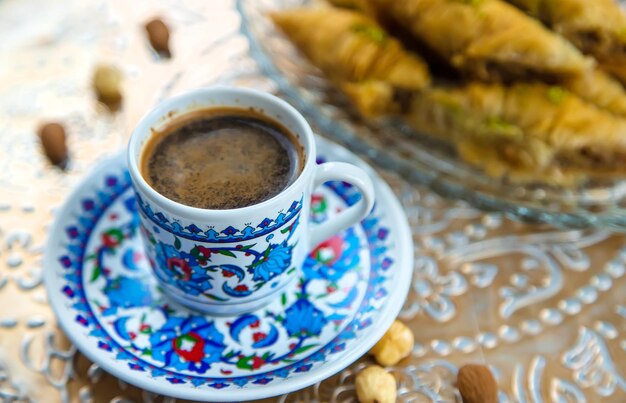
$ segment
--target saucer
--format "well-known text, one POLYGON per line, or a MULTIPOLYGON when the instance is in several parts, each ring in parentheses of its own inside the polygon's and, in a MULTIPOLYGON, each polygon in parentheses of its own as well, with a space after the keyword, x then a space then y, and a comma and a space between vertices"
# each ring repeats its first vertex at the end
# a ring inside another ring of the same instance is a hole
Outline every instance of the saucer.
MULTIPOLYGON (((280 395, 305 387, 335 374, 367 352, 382 336, 402 307, 411 281, 413 250, 411 234, 401 206, 386 183, 364 162, 342 147, 318 138, 318 161, 337 160, 353 163, 366 169, 375 181, 377 203, 372 213, 361 223, 326 241, 310 253, 299 277, 271 303, 258 311, 233 317, 211 317, 190 311, 165 297, 153 277, 138 234, 139 216, 123 152, 99 165, 77 188, 58 212, 45 252, 45 283, 50 302, 63 329, 80 351, 104 369, 124 381, 153 392, 182 399, 209 401, 242 401, 280 395)), ((315 191, 311 201, 312 223, 325 221, 361 197, 352 186, 339 182, 329 182, 315 191)))

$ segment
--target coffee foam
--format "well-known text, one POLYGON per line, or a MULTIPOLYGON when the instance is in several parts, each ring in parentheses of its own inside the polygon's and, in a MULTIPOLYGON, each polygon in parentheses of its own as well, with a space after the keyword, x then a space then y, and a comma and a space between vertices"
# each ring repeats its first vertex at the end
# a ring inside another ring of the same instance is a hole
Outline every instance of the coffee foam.
POLYGON ((253 205, 273 197, 295 180, 301 171, 303 165, 301 148, 292 135, 279 125, 248 111, 238 109, 235 115, 231 109, 220 113, 214 110, 208 115, 198 115, 183 123, 178 122, 147 143, 142 162, 142 175, 156 191, 173 200, 189 206, 211 209, 230 209, 253 205))

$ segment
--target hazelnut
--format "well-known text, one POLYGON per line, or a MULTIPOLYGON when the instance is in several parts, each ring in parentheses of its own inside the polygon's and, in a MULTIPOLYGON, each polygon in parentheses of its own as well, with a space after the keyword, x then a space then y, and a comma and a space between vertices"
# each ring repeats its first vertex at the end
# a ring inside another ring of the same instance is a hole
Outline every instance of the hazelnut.
POLYGON ((385 371, 382 367, 376 366, 371 366, 366 368, 358 374, 355 381, 356 391, 359 402, 364 403, 394 403, 396 400, 396 381, 392 374, 385 371))
POLYGON ((396 320, 380 340, 370 351, 380 365, 387 366, 396 364, 404 358, 410 355, 414 345, 414 336, 411 330, 403 323, 396 320))
POLYGON ((50 122, 41 126, 39 130, 39 136, 43 149, 44 153, 51 163, 64 169, 67 162, 68 152, 66 142, 66 136, 64 127, 60 124, 56 122, 50 122))
POLYGON ((169 30, 166 24, 159 18, 156 18, 146 23, 145 27, 150 43, 154 50, 162 56, 166 57, 170 57, 171 53, 169 47, 169 30))
POLYGON ((119 69, 113 66, 107 65, 100 65, 95 68, 93 79, 93 87, 98 97, 98 100, 105 104, 112 110, 117 109, 122 102, 121 84, 123 76, 119 69))

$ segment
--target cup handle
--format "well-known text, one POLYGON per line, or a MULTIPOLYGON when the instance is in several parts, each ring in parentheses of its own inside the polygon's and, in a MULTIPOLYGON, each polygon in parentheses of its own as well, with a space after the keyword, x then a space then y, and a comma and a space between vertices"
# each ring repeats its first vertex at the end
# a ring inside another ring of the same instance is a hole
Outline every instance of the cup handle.
POLYGON ((335 234, 357 223, 366 217, 371 211, 374 205, 375 197, 374 189, 372 181, 365 171, 351 164, 339 162, 328 162, 318 166, 313 185, 313 189, 329 181, 343 181, 351 184, 359 189, 362 197, 357 203, 341 212, 330 220, 313 227, 309 231, 309 243, 310 249, 312 249, 335 234))

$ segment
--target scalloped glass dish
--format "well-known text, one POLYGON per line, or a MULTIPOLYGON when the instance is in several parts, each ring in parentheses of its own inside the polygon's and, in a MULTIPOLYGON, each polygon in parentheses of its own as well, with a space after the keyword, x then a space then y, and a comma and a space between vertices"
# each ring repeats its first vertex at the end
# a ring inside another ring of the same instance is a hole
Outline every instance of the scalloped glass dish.
POLYGON ((626 181, 607 180, 591 182, 574 190, 540 185, 523 186, 492 178, 458 158, 450 145, 413 132, 397 121, 366 122, 353 112, 342 95, 325 79, 322 73, 308 62, 287 39, 273 26, 267 12, 310 4, 313 0, 237 0, 237 7, 242 19, 240 29, 249 42, 251 56, 257 61, 262 72, 275 82, 283 96, 305 115, 317 130, 357 152, 365 155, 384 168, 395 170, 407 179, 430 188, 443 196, 464 200, 481 209, 499 211, 521 220, 547 223, 561 228, 583 228, 587 227, 608 228, 620 231, 626 230, 626 181))

